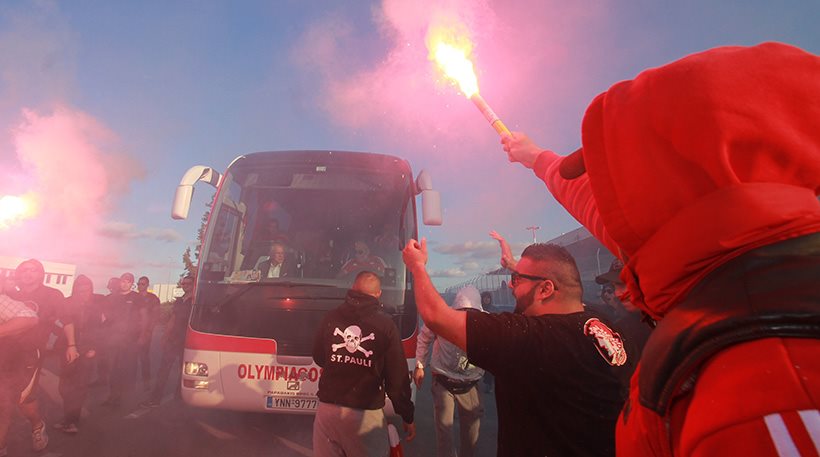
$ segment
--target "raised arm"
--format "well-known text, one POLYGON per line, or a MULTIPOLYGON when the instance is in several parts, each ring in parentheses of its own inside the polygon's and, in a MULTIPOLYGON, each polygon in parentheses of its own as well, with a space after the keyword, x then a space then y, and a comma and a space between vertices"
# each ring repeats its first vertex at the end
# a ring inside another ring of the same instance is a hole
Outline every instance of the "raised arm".
POLYGON ((466 313, 456 311, 450 308, 436 290, 426 270, 426 263, 428 258, 426 240, 422 239, 420 243, 411 239, 403 251, 403 259, 414 279, 414 290, 417 307, 425 324, 437 335, 449 341, 460 348, 466 351, 466 313))
POLYGON ((505 239, 505 238, 493 230, 489 233, 491 237, 495 239, 499 242, 501 250, 501 258, 500 262, 503 267, 514 271, 516 267, 517 263, 512 253, 510 246, 505 239))
POLYGON ((552 151, 543 149, 536 145, 524 132, 513 132, 512 136, 506 136, 501 139, 502 144, 510 162, 517 162, 530 169, 544 182, 552 195, 573 217, 583 225, 601 242, 613 253, 618 254, 620 250, 605 228, 595 201, 589 181, 589 177, 587 173, 575 179, 569 180, 562 178, 558 170, 562 157, 552 151))

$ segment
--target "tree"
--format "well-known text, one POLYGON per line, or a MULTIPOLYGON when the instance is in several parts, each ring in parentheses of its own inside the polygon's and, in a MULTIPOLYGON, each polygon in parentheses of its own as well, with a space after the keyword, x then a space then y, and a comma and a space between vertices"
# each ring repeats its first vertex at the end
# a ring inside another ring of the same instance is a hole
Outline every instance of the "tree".
POLYGON ((216 194, 213 194, 210 200, 206 205, 208 208, 201 217, 201 223, 197 233, 197 244, 194 250, 194 256, 192 260, 191 255, 191 248, 188 246, 182 256, 184 270, 180 277, 181 278, 188 275, 195 276, 200 259, 201 249, 204 242, 205 229, 209 218, 216 194))
POLYGON ((189 275, 193 276, 196 271, 196 266, 191 258, 191 249, 189 245, 186 249, 182 256, 183 266, 184 264, 184 270, 180 277, 181 278, 189 275))

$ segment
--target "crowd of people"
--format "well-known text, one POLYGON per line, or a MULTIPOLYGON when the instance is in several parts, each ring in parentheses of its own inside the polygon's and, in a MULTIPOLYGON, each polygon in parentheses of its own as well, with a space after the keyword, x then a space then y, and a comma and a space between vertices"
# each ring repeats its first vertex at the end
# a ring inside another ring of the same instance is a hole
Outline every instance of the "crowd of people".
MULTIPOLYGON (((466 370, 473 366, 494 374, 498 425, 497 456, 630 456, 817 455, 820 432, 820 258, 820 57, 788 45, 767 42, 754 47, 718 47, 642 73, 633 80, 618 83, 592 101, 582 123, 582 148, 565 158, 538 146, 522 131, 501 137, 509 160, 533 170, 552 195, 620 260, 601 276, 603 306, 596 309, 581 302, 582 285, 574 259, 562 246, 532 243, 516 261, 500 236, 503 266, 511 270, 510 287, 517 303, 513 313, 466 312, 449 307, 436 290, 426 270, 427 240, 409 240, 402 257, 414 281, 415 300, 426 328, 448 345, 433 352, 434 390, 440 385, 451 394, 436 411, 439 455, 453 455, 451 425, 453 403, 463 415, 460 456, 472 451, 471 403, 458 398, 465 387, 476 388, 466 370), (468 360, 452 373, 452 361, 468 360)), ((327 353, 330 336, 355 326, 357 337, 347 350, 355 352, 373 326, 363 325, 357 312, 346 312, 320 329, 313 356, 325 369, 319 388, 321 407, 335 412, 314 422, 314 448, 318 456, 385 455, 387 438, 383 418, 377 418, 365 429, 341 425, 347 408, 364 417, 383 405, 383 399, 369 403, 327 394, 362 377, 382 374, 378 364, 349 364, 349 358, 327 353), (362 441, 380 444, 367 452, 359 446, 362 441), (345 373, 343 384, 329 373, 345 373)), ((415 435, 412 404, 405 405, 409 380, 389 380, 388 398, 399 403, 409 438, 415 435)), ((420 363, 414 377, 420 385, 431 334, 426 333, 417 353, 420 363)), ((378 397, 383 384, 374 383, 369 394, 378 397)), ((350 297, 338 311, 351 307, 350 297)))
MULTIPOLYGON (((820 204, 820 58, 785 44, 765 43, 757 46, 715 48, 642 73, 633 80, 619 83, 593 100, 583 120, 581 149, 565 158, 536 145, 526 134, 517 131, 501 139, 509 160, 531 169, 566 209, 619 259, 600 277, 602 306, 589 306, 582 301, 583 287, 575 260, 564 247, 534 242, 516 259, 503 237, 493 231, 516 303, 514 312, 485 313, 477 289, 464 288, 450 307, 436 290, 427 271, 427 240, 409 240, 402 257, 412 278, 415 301, 424 324, 417 347, 418 364, 411 378, 396 323, 380 309, 382 268, 362 245, 354 270, 359 270, 343 303, 325 315, 314 336, 313 359, 321 368, 312 448, 316 456, 386 456, 390 450, 384 400, 389 397, 410 441, 417 434, 410 382, 422 386, 426 367, 431 369, 438 456, 454 455, 453 411, 461 420, 459 455, 470 455, 475 448, 482 410, 476 387, 485 370, 493 375, 498 416, 497 456, 628 456, 817 455, 820 426, 820 204)), ((89 280, 78 278, 70 299, 43 285, 43 265, 30 259, 15 271, 15 287, 4 284, 0 302, 0 439, 4 438, 13 404, 31 424, 34 449, 44 449, 48 440, 36 397, 36 370, 50 332, 60 323, 61 391, 68 400, 62 430, 75 434, 91 371, 84 363, 96 359, 97 371, 111 391, 106 404, 116 407, 137 377, 137 368, 155 320, 146 294, 132 290, 134 275, 123 274, 105 299, 94 297, 89 280)), ((182 297, 166 330, 168 357, 163 356, 163 368, 178 362, 186 297, 182 297)), ((266 276, 285 274, 279 252, 271 250, 266 276)), ((147 405, 157 405, 167 374, 162 367, 147 405)))
POLYGON ((74 280, 70 296, 66 297, 59 290, 44 285, 45 271, 42 263, 33 258, 18 265, 13 276, 0 276, 0 456, 6 456, 6 435, 14 412, 18 411, 31 424, 32 449, 39 452, 47 447, 49 439, 39 399, 39 375, 48 354, 55 354, 59 360, 59 393, 63 401, 63 419, 51 426, 67 434, 78 434, 83 410, 92 388, 107 389, 107 396, 102 406, 119 409, 126 395, 137 394, 138 380, 142 382, 143 391, 150 393, 142 405, 149 407, 158 406, 172 369, 180 364, 188 318, 192 303, 193 277, 187 276, 179 282, 184 294, 175 300, 164 324, 164 331, 160 339, 162 355, 157 375, 153 376, 151 364, 151 350, 155 329, 161 317, 159 297, 149 291, 150 279, 142 275, 136 283, 133 273, 125 273, 108 281, 108 295, 95 294, 92 281, 88 276, 78 275, 74 280), (56 340, 50 341, 51 334, 57 335, 56 340))

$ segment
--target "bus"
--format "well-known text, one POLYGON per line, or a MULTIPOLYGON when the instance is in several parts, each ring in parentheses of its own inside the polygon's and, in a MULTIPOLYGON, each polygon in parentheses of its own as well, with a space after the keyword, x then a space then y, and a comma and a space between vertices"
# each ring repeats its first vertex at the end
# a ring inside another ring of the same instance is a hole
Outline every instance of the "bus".
POLYGON ((199 165, 191 168, 183 175, 173 200, 172 218, 186 219, 196 183, 201 181, 217 188, 205 227, 199 259, 193 306, 186 337, 181 380, 182 399, 191 406, 239 411, 313 414, 318 404, 317 393, 321 369, 311 359, 314 334, 325 313, 342 303, 358 269, 375 269, 382 279, 382 309, 392 316, 401 334, 409 372, 414 368, 418 317, 411 281, 400 252, 409 239, 418 237, 416 197, 421 197, 423 222, 427 225, 441 225, 440 195, 433 189, 429 174, 422 170, 415 179, 408 161, 390 155, 362 152, 305 150, 261 152, 242 155, 232 162, 223 175, 213 168, 199 165), (284 251, 288 273, 270 278, 261 267, 270 257, 274 246, 284 251), (353 261, 365 255, 370 263, 353 261))

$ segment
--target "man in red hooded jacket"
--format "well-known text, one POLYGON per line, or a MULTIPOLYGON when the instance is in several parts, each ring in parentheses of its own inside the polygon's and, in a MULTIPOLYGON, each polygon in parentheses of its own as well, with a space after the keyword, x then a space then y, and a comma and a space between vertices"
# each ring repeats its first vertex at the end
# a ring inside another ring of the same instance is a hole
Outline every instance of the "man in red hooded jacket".
POLYGON ((501 139, 510 160, 532 168, 560 203, 626 264, 620 278, 627 284, 629 299, 658 322, 631 382, 630 397, 618 421, 617 448, 619 455, 818 455, 820 448, 820 202, 820 57, 784 44, 766 43, 752 47, 722 47, 689 56, 615 85, 592 101, 582 125, 583 148, 565 159, 538 147, 524 133, 501 139))

